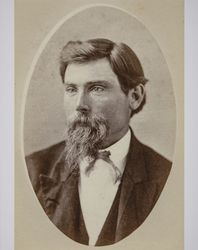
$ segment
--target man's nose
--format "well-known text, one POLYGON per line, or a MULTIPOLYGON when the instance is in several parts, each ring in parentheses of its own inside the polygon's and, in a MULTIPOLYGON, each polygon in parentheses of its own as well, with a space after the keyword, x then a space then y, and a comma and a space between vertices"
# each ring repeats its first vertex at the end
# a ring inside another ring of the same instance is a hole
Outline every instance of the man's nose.
POLYGON ((79 93, 78 100, 77 99, 76 111, 86 113, 90 111, 89 101, 87 96, 86 93, 82 92, 83 93, 79 93))

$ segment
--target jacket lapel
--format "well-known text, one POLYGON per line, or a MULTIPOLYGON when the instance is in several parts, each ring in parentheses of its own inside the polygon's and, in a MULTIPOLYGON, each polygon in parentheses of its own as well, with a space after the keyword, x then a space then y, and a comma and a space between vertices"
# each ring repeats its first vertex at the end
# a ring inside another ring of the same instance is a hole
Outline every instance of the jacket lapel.
POLYGON ((124 172, 122 181, 121 186, 122 184, 121 192, 119 208, 117 225, 118 224, 119 225, 122 216, 127 204, 128 200, 132 193, 135 184, 141 182, 146 179, 146 175, 142 150, 141 147, 135 137, 132 134, 132 138, 131 140, 129 154, 128 152, 126 167, 124 172))
POLYGON ((115 242, 116 242, 127 236, 139 226, 149 210, 150 207, 153 200, 153 196, 156 191, 156 184, 149 181, 147 176, 145 159, 144 158, 143 146, 135 137, 131 130, 132 134, 130 148, 128 153, 126 167, 123 176, 121 186, 120 202, 119 205, 117 223, 117 229, 115 238, 115 242))
POLYGON ((61 156, 55 164, 49 176, 44 175, 40 175, 40 180, 41 188, 43 199, 43 205, 44 209, 48 216, 57 227, 65 234, 74 240, 81 243, 88 244, 88 237, 85 226, 80 205, 78 190, 78 172, 76 171, 70 172, 68 168, 65 167, 65 154, 66 153, 62 152, 61 156))

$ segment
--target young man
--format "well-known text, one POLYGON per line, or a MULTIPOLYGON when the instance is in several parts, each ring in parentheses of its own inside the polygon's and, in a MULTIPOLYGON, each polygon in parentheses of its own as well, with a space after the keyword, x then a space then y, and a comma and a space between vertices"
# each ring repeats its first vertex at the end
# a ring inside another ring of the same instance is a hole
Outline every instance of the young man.
POLYGON ((28 156, 26 160, 30 177, 35 191, 45 211, 54 224, 64 233, 74 240, 83 244, 101 246, 115 243, 127 236, 137 228, 146 218, 155 204, 163 188, 170 171, 171 163, 153 150, 139 142, 134 135, 129 123, 134 114, 140 111, 145 103, 146 98, 144 86, 147 82, 141 64, 134 52, 126 45, 122 43, 118 44, 106 39, 93 39, 84 42, 78 41, 71 41, 62 50, 60 60, 60 74, 65 88, 64 103, 66 122, 65 141, 46 149, 28 156))

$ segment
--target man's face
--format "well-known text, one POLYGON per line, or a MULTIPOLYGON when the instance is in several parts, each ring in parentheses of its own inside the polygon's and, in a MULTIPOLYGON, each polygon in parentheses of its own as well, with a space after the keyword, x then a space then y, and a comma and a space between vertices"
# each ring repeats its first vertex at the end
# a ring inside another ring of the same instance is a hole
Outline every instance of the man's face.
POLYGON ((106 147, 110 145, 118 140, 127 132, 130 118, 131 111, 129 103, 129 97, 121 89, 118 79, 116 75, 112 70, 108 60, 104 58, 98 60, 85 63, 73 63, 68 65, 65 75, 65 86, 64 105, 67 122, 69 122, 77 113, 81 113, 86 115, 90 115, 102 116, 107 122, 109 129, 109 134, 104 143, 106 147))

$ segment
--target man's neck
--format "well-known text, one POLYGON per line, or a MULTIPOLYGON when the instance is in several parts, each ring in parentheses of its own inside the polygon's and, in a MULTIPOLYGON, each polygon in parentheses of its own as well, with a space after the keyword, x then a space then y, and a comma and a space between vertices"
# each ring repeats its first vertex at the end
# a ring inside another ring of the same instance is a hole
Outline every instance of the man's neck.
POLYGON ((120 131, 112 134, 106 138, 102 145, 102 148, 100 149, 104 149, 107 148, 111 146, 117 142, 123 137, 126 135, 129 130, 129 126, 127 126, 127 127, 121 130, 120 131))

